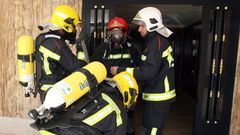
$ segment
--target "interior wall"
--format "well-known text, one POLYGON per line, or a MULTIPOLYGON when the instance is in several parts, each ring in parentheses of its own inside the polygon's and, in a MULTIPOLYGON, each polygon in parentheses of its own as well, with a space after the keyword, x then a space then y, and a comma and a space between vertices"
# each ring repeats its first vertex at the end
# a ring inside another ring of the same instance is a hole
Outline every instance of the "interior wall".
POLYGON ((235 78, 234 92, 233 99, 232 111, 231 120, 230 135, 239 135, 240 133, 240 105, 239 107, 240 101, 240 36, 239 34, 238 54, 236 71, 235 78))
POLYGON ((18 80, 17 57, 17 41, 19 36, 24 35, 30 35, 36 37, 40 32, 37 27, 38 25, 43 23, 47 23, 51 16, 52 11, 57 5, 61 4, 65 4, 69 5, 73 7, 78 11, 81 17, 82 0, 9 0, 0 0, 0 31, 0 44, 1 48, 0 59, 0 112, 0 116, 15 117, 20 117, 22 118, 27 117, 27 113, 29 109, 38 107, 40 103, 38 96, 36 99, 32 98, 25 98, 23 88, 19 85, 18 80))

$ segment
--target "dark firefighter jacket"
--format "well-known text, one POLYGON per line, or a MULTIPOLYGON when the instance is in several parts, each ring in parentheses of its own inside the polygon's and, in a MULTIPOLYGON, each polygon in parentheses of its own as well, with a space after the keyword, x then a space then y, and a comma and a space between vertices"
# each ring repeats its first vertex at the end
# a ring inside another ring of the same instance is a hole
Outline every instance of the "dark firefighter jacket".
POLYGON ((88 117, 83 120, 84 123, 97 129, 103 133, 105 135, 123 135, 126 133, 127 119, 127 113, 123 105, 122 99, 120 94, 118 90, 117 89, 113 89, 112 87, 104 83, 99 86, 99 89, 102 89, 103 92, 101 94, 102 100, 103 98, 101 105, 100 103, 99 107, 92 111, 94 112, 90 113, 88 117))
POLYGON ((64 38, 60 36, 57 32, 55 32, 49 31, 51 32, 44 33, 39 35, 36 39, 35 46, 36 44, 36 51, 37 71, 37 84, 41 85, 39 86, 41 90, 45 91, 53 84, 61 80, 68 75, 74 71, 82 67, 87 64, 83 60, 79 60, 71 51, 68 47, 66 43, 64 38))
POLYGON ((137 47, 129 42, 125 42, 125 43, 120 46, 122 47, 117 48, 117 49, 113 47, 113 44, 109 43, 101 44, 97 47, 93 54, 90 58, 91 61, 99 61, 103 63, 107 69, 107 77, 112 77, 112 75, 110 73, 110 67, 113 66, 121 66, 136 67, 140 62, 140 55, 141 55, 140 51, 136 48, 137 47))
MULTIPOLYGON (((61 121, 65 123, 60 126, 56 125, 61 122, 56 122, 55 128, 51 128, 47 130, 51 132, 52 133, 54 133, 58 135, 125 135, 126 133, 127 119, 127 113, 123 105, 122 99, 120 94, 118 90, 112 87, 105 83, 101 83, 98 87, 97 91, 100 92, 97 97, 96 97, 90 102, 82 107, 78 108, 75 108, 75 106, 71 107, 71 109, 76 109, 75 113, 70 115, 70 120, 64 118, 64 117, 59 116, 57 117, 61 117, 61 121), (99 102, 95 105, 94 106, 92 102, 96 103, 96 99, 99 102), (80 117, 75 117, 75 116, 79 116, 80 117), (90 107, 93 106, 95 107, 90 107)), ((80 103, 79 101, 78 104, 84 104, 84 100, 80 99, 80 103)), ((90 98, 86 98, 87 95, 84 96, 85 101, 89 99, 90 98)), ((54 125, 54 123, 52 124, 49 125, 54 125)))
POLYGON ((126 71, 133 75, 138 81, 142 81, 145 83, 144 86, 142 93, 142 99, 146 101, 157 102, 157 101, 166 102, 170 102, 174 100, 176 95, 175 93, 174 66, 174 61, 172 53, 172 48, 169 43, 168 40, 156 32, 151 32, 153 33, 148 33, 148 35, 145 40, 145 44, 146 48, 141 57, 141 61, 140 66, 136 67, 138 68, 120 67, 118 68, 117 73, 119 73, 122 71, 126 71))

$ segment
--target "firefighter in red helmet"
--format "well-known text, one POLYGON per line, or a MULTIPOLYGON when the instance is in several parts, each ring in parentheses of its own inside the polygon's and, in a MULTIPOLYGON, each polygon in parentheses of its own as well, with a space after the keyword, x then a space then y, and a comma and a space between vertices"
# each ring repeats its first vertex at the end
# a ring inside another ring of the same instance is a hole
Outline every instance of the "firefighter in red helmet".
POLYGON ((126 21, 122 18, 118 17, 115 17, 109 21, 107 29, 107 40, 108 41, 103 44, 99 45, 93 53, 90 59, 93 61, 99 61, 101 62, 106 66, 107 70, 107 77, 113 77, 110 73, 110 67, 113 66, 125 66, 127 65, 131 67, 135 67, 140 61, 140 52, 131 42, 128 37, 128 25, 126 21))
MULTIPOLYGON (((113 77, 110 72, 110 67, 113 66, 123 66, 136 67, 140 62, 140 54, 141 56, 139 49, 136 47, 137 45, 131 41, 128 37, 128 25, 126 21, 122 18, 118 17, 113 17, 109 22, 107 28, 107 42, 98 46, 91 57, 92 62, 93 61, 99 61, 103 63, 107 69, 107 77, 113 77)), ((127 134, 134 134, 133 117, 133 112, 132 110, 128 110, 128 119, 127 134)))
POLYGON ((111 44, 112 42, 115 48, 119 48, 126 40, 127 39, 128 25, 124 19, 117 17, 113 18, 108 24, 108 28, 107 26, 108 32, 108 37, 111 42, 111 44))

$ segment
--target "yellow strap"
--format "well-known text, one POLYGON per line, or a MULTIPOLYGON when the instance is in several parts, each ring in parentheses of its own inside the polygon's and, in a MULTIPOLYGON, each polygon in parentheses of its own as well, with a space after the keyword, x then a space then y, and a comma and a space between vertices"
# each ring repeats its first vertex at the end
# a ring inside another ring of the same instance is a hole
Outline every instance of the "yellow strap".
POLYGON ((108 58, 109 59, 118 59, 125 58, 123 59, 131 58, 131 55, 129 54, 110 54, 108 58))
POLYGON ((145 61, 147 57, 145 55, 141 55, 141 60, 144 61, 145 61))
POLYGON ((109 104, 100 110, 96 113, 89 117, 83 120, 83 122, 91 126, 95 125, 97 123, 102 120, 106 117, 111 113, 114 111, 116 112, 116 122, 117 126, 120 126, 122 123, 121 112, 117 106, 110 97, 103 93, 102 92, 102 96, 105 101, 109 103, 109 104))
POLYGON ((39 51, 41 52, 46 56, 58 61, 59 59, 60 61, 60 55, 57 54, 42 46, 40 46, 39 51))
POLYGON ((46 130, 40 130, 39 132, 43 135, 57 135, 46 130))
POLYGON ((133 75, 134 68, 127 67, 126 69, 126 73, 127 71, 130 75, 134 76, 133 75))
POLYGON ((113 112, 113 109, 110 104, 106 106, 100 110, 96 113, 89 117, 83 120, 83 122, 91 126, 95 125, 97 123, 103 119, 107 116, 112 112, 113 112))
POLYGON ((167 93, 170 89, 168 78, 167 75, 164 80, 165 93, 166 91, 167 93))
POLYGON ((109 103, 113 108, 116 113, 116 120, 117 126, 120 126, 122 123, 121 112, 119 108, 118 107, 110 97, 103 93, 102 94, 103 99, 109 103))
POLYGON ((161 94, 157 93, 142 93, 142 99, 148 101, 163 101, 168 100, 175 97, 176 96, 175 89, 165 93, 159 93, 161 94))
POLYGON ((49 66, 48 57, 49 57, 55 60, 59 61, 60 59, 60 55, 57 54, 42 46, 40 46, 39 51, 43 53, 43 58, 44 56, 43 63, 43 64, 45 72, 47 75, 52 74, 52 73, 49 66))
POLYGON ((157 135, 157 132, 158 128, 152 128, 151 133, 151 135, 157 135))

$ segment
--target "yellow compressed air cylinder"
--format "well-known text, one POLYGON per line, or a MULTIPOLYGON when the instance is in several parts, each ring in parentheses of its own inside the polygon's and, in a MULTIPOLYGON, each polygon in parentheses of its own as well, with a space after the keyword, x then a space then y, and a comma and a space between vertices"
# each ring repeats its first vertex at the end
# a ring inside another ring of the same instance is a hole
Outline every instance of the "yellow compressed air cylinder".
POLYGON ((77 100, 84 95, 91 89, 100 83, 105 79, 107 72, 105 67, 102 63, 98 62, 92 62, 87 65, 82 68, 84 69, 81 69, 73 73, 67 77, 55 84, 48 90, 44 103, 45 108, 50 109, 48 108, 54 107, 52 108, 57 107, 63 105, 65 102, 65 109, 77 100), (95 79, 95 84, 94 82, 95 79))
MULTIPOLYGON (((89 85, 90 82, 88 82, 87 77, 85 74, 80 71, 81 72, 76 72, 70 76, 62 80, 62 81, 67 83, 71 86, 72 86, 73 91, 66 95, 65 94, 66 107, 67 107, 74 102, 84 95, 91 89, 89 85)), ((96 79, 97 80, 97 84, 101 83, 105 78, 107 73, 105 66, 102 63, 98 62, 93 62, 83 67, 83 69, 85 69, 91 73, 96 79)))
POLYGON ((30 81, 33 81, 34 77, 34 61, 33 57, 34 49, 34 42, 32 37, 30 36, 25 35, 20 37, 19 36, 18 43, 18 56, 17 54, 18 60, 19 78, 19 82, 23 85, 28 85, 26 84, 30 81))

